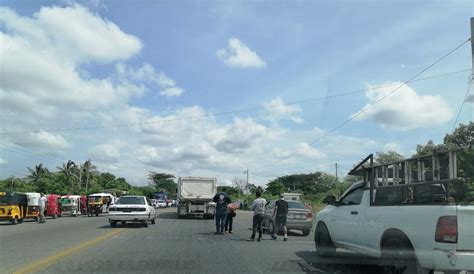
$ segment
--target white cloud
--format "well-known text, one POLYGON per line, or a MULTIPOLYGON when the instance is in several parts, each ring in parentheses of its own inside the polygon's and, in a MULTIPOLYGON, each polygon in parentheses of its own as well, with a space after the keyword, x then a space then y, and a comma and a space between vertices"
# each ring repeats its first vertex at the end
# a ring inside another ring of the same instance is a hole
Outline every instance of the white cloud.
POLYGON ((474 94, 469 95, 466 99, 466 102, 474 103, 474 94))
POLYGON ((0 158, 0 165, 6 165, 8 162, 6 159, 0 158))
MULTIPOLYGON (((355 114, 351 115, 357 120, 371 120, 382 126, 399 130, 407 130, 417 128, 423 128, 441 125, 449 121, 453 115, 448 103, 440 96, 426 95, 418 95, 415 90, 404 84, 394 95, 389 95, 393 90, 393 88, 388 88, 372 89, 366 92, 366 96, 370 101, 361 111, 360 115, 355 114)), ((398 85, 403 83, 389 83, 381 85, 398 85)), ((375 86, 369 86, 370 89, 375 86)))
POLYGON ((169 87, 171 88, 167 88, 160 91, 160 94, 165 95, 170 97, 175 96, 180 96, 185 91, 181 88, 175 87, 169 87))
POLYGON ((265 68, 267 65, 265 61, 259 57, 255 51, 253 51, 237 38, 230 38, 228 41, 228 49, 220 49, 216 51, 217 57, 222 61, 228 66, 234 68, 265 68))
POLYGON ((53 151, 63 150, 71 147, 71 145, 63 136, 59 134, 54 134, 49 132, 43 131, 39 131, 41 132, 36 132, 27 134, 23 134, 14 138, 9 140, 10 142, 21 146, 25 146, 37 148, 37 149, 53 151))
POLYGON ((55 50, 55 54, 70 60, 72 59, 76 62, 83 62, 94 61, 106 63, 114 61, 127 59, 138 53, 141 49, 142 45, 139 39, 120 30, 118 26, 90 12, 85 8, 79 5, 75 5, 70 7, 42 7, 39 12, 35 13, 32 18, 18 16, 13 10, 6 8, 0 8, 0 20, 4 25, 6 30, 15 35, 21 36, 27 41, 32 43, 41 50, 39 52, 47 52, 47 47, 54 45, 55 50))
POLYGON ((157 72, 155 68, 149 64, 144 64, 141 68, 135 69, 122 63, 116 64, 116 72, 120 79, 130 79, 134 81, 144 82, 150 84, 156 85, 161 89, 160 94, 167 96, 179 96, 184 93, 184 89, 176 86, 176 82, 165 74, 164 72, 157 72))
POLYGON ((97 160, 109 163, 117 163, 121 155, 118 143, 113 143, 115 144, 102 144, 95 146, 90 149, 89 154, 92 159, 97 159, 97 160))
POLYGON ((267 114, 264 119, 274 122, 277 122, 281 120, 288 119, 292 120, 294 122, 299 124, 304 122, 303 118, 298 114, 302 114, 302 108, 297 105, 285 105, 285 102, 279 97, 278 97, 268 102, 263 105, 267 108, 266 110, 267 114))

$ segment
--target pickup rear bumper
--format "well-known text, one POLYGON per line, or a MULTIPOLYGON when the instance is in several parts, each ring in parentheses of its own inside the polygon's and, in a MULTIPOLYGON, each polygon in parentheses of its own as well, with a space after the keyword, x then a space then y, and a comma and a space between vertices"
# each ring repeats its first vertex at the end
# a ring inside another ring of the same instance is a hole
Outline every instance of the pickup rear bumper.
POLYGON ((149 220, 149 216, 148 213, 143 213, 145 214, 119 214, 109 215, 109 222, 114 221, 118 221, 137 222, 143 222, 149 220))
POLYGON ((448 250, 434 249, 432 254, 433 258, 433 262, 435 262, 436 270, 457 270, 474 271, 474 250, 470 250, 462 251, 458 250, 456 251, 448 250))

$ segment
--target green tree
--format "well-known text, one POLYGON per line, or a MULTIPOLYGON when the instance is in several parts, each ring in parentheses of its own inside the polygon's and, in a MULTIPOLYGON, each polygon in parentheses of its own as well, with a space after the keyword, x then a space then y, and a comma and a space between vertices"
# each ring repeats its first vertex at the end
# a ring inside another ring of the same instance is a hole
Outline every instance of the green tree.
POLYGON ((177 185, 174 181, 175 176, 171 174, 153 172, 149 172, 148 178, 149 180, 149 184, 150 186, 155 188, 156 191, 160 191, 162 190, 167 192, 171 194, 175 194, 176 193, 177 185))
POLYGON ((277 180, 273 180, 267 184, 266 191, 273 195, 278 195, 282 193, 286 192, 287 189, 282 182, 277 180))
POLYGON ((404 156, 395 151, 391 150, 387 151, 389 152, 377 152, 375 157, 374 162, 377 164, 387 164, 399 161, 402 161, 404 158, 404 156))

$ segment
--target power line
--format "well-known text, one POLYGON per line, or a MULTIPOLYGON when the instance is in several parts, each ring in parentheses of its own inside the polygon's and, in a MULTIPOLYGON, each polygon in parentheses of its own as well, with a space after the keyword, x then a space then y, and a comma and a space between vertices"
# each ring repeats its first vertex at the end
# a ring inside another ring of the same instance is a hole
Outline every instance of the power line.
MULTIPOLYGON (((368 107, 362 109, 358 112, 334 128, 330 130, 324 134, 313 140, 307 143, 310 145, 312 145, 330 135, 346 125, 365 112, 369 109, 372 108, 383 100, 397 92, 400 88, 416 79, 419 76, 437 64, 456 51, 467 43, 471 40, 471 37, 447 53, 435 61, 425 68, 408 79, 400 84, 396 84, 397 87, 377 100, 368 107)), ((283 157, 261 168, 265 168, 273 165, 292 156, 295 153, 293 152, 284 157, 283 157)))
MULTIPOLYGON (((267 105, 257 105, 248 107, 238 110, 233 110, 206 114, 202 115, 192 116, 170 119, 157 120, 145 122, 106 125, 100 126, 89 126, 65 128, 54 128, 42 130, 14 131, 7 132, 9 131, 0 132, 0 134, 5 135, 23 134, 45 132, 57 132, 74 131, 89 130, 124 127, 137 126, 152 124, 160 124, 188 120, 196 120, 218 116, 223 116, 240 113, 269 109, 311 102, 336 98, 364 92, 374 90, 390 87, 398 85, 396 82, 395 84, 391 84, 363 89, 340 93, 321 97, 310 97, 300 100, 292 101, 287 103, 267 105)), ((469 71, 472 69, 464 69, 461 70, 440 74, 418 79, 413 79, 404 82, 404 84, 428 80, 436 78, 443 77, 469 71)))
POLYGON ((471 79, 470 79, 466 92, 459 110, 457 116, 453 125, 453 132, 456 129, 457 123, 461 113, 464 105, 466 101, 469 94, 470 89, 472 85, 473 80, 471 79))

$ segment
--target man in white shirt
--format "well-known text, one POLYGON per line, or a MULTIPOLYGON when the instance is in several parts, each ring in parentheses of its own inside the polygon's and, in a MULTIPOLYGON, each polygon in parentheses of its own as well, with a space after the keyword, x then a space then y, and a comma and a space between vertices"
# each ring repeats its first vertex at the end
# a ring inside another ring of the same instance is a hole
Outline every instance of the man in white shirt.
POLYGON ((251 237, 247 240, 250 241, 254 241, 255 239, 255 235, 258 227, 259 235, 257 241, 260 241, 263 233, 263 225, 262 227, 264 217, 266 201, 265 199, 260 197, 262 193, 258 189, 256 193, 256 198, 253 202, 250 208, 254 212, 253 221, 253 226, 252 224, 253 231, 251 237))
POLYGON ((41 194, 41 198, 39 200, 39 210, 38 223, 44 223, 46 222, 44 214, 45 208, 47 201, 47 199, 45 195, 43 194, 41 194))

